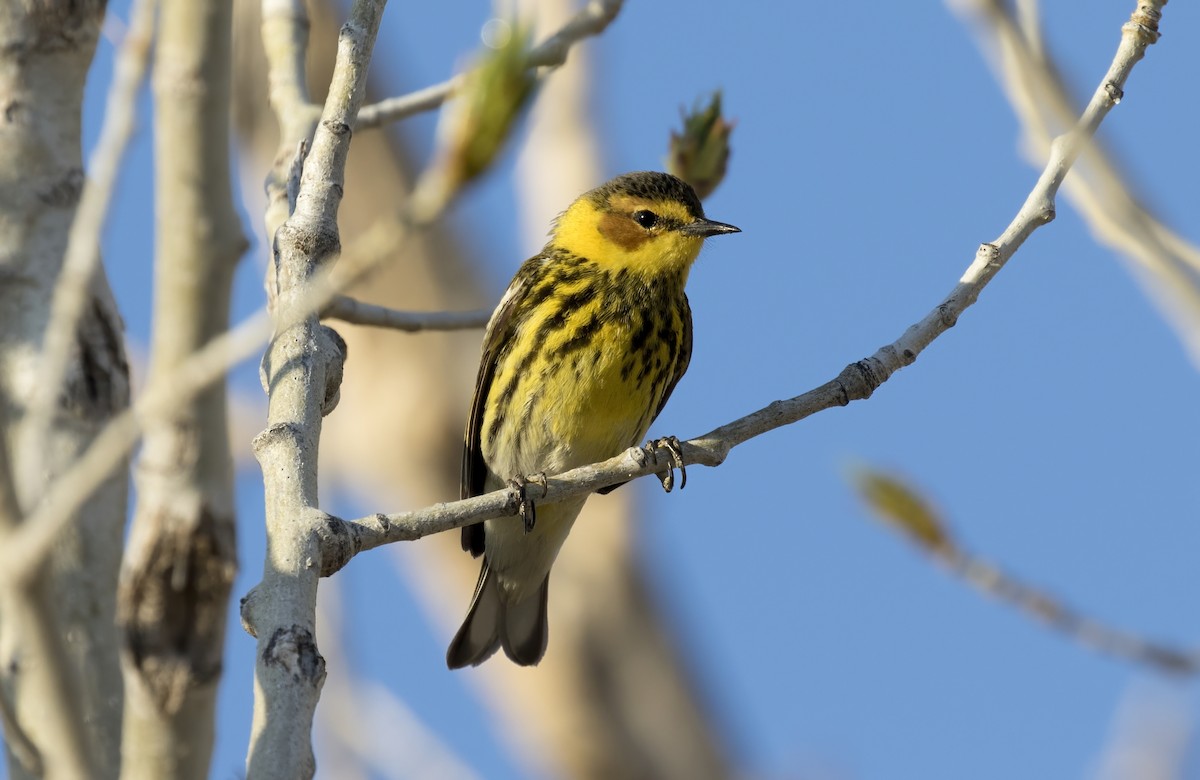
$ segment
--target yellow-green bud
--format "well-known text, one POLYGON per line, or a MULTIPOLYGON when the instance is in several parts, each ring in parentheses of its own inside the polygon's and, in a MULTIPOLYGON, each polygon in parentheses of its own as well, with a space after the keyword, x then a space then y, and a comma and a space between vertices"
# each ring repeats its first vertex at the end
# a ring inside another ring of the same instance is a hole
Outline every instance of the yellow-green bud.
POLYGON ((443 120, 443 163, 447 181, 452 186, 460 186, 476 177, 489 166, 510 134, 512 126, 533 93, 536 78, 528 65, 530 27, 514 22, 508 35, 498 40, 496 46, 486 51, 472 69, 466 73, 463 85, 443 120))
POLYGON ((937 512, 913 489, 897 478, 865 468, 858 468, 852 476, 859 493, 869 506, 881 519, 905 533, 909 538, 931 551, 944 551, 954 548, 951 539, 937 512))
POLYGON ((691 184, 700 198, 705 198, 713 192, 724 178, 730 153, 729 138, 734 125, 723 117, 721 109, 721 92, 716 90, 706 106, 699 99, 691 111, 682 110, 683 128, 679 133, 671 132, 667 171, 691 184))

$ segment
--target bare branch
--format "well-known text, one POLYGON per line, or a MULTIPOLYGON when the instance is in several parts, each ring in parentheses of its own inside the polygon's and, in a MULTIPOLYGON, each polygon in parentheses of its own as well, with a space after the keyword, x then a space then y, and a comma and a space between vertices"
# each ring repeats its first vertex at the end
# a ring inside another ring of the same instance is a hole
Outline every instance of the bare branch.
MULTIPOLYGON (((304 158, 321 112, 310 100, 305 75, 305 62, 310 26, 308 11, 304 0, 262 0, 261 25, 263 44, 268 66, 269 99, 279 126, 279 146, 276 159, 267 181, 266 235, 273 237, 295 207, 299 176, 304 158)), ((268 297, 273 296, 273 288, 268 286, 268 297)))
MULTIPOLYGON (((1134 65, 1143 57, 1146 47, 1158 40, 1157 21, 1163 2, 1144 3, 1151 13, 1139 9, 1133 22, 1124 25, 1118 50, 1109 69, 1074 128, 1053 142, 1049 161, 1012 222, 994 242, 981 245, 974 259, 950 294, 926 316, 872 356, 847 366, 836 378, 800 396, 773 404, 682 444, 683 464, 719 466, 734 447, 756 436, 800 420, 819 411, 867 398, 899 369, 912 364, 928 345, 952 326, 1021 245, 1038 228, 1054 219, 1056 194, 1077 154, 1115 104, 1134 65)), ((399 514, 378 514, 346 522, 329 516, 321 531, 326 550, 321 560, 324 576, 337 571, 357 552, 391 542, 406 541, 488 519, 517 514, 516 492, 504 489, 478 497, 399 514)), ((600 488, 663 471, 663 466, 643 449, 632 448, 604 462, 578 468, 550 478, 542 500, 554 502, 585 495, 600 488)))
POLYGON ((340 295, 333 298, 322 311, 322 317, 350 323, 413 332, 428 330, 461 330, 483 328, 487 323, 491 314, 489 310, 426 312, 402 311, 363 302, 347 296, 340 295))
MULTIPOLYGON (((249 777, 309 777, 316 771, 311 741, 312 720, 326 671, 315 642, 316 572, 311 569, 315 549, 304 519, 317 501, 317 450, 322 418, 337 402, 345 344, 312 314, 289 327, 278 329, 263 361, 263 374, 269 389, 268 429, 255 440, 255 451, 263 469, 269 549, 261 583, 243 603, 244 625, 258 638, 253 725, 247 767, 249 777)), ((268 283, 272 310, 278 310, 307 295, 311 279, 318 271, 330 267, 341 247, 336 215, 342 198, 345 163, 352 135, 350 125, 364 99, 368 67, 386 0, 356 0, 341 31, 332 82, 304 164, 293 212, 274 234, 274 262, 268 283)))
MULTIPOLYGON (((9 690, 0 690, 0 719, 13 751, 13 756, 31 776, 43 776, 47 760, 54 775, 83 780, 94 763, 81 715, 77 672, 71 665, 56 618, 56 612, 47 592, 47 572, 43 567, 36 576, 0 584, 0 611, 7 624, 6 630, 20 641, 22 656, 36 661, 22 663, 22 696, 37 703, 24 709, 36 711, 39 722, 31 724, 46 740, 43 747, 48 755, 44 758, 23 727, 16 709, 8 699, 9 690)), ((7 540, 17 526, 20 515, 6 442, 0 442, 0 541, 7 540)), ((0 405, 0 431, 9 428, 6 412, 0 405)))
MULTIPOLYGON (((0 724, 12 756, 30 776, 41 777, 44 773, 44 765, 40 752, 20 724, 15 707, 9 698, 9 691, 0 689, 0 724)), ((0 441, 0 541, 5 541, 20 525, 20 512, 7 445, 0 441)), ((4 408, 0 405, 0 430, 6 430, 8 423, 4 408)), ((43 610, 36 610, 42 620, 48 621, 49 617, 43 610)), ((69 669, 54 670, 54 674, 70 674, 69 669)), ((19 633, 28 633, 28 627, 18 627, 19 633)))
MULTIPOLYGON (((80 104, 104 16, 102 3, 18 3, 0 3, 0 89, 6 107, 0 147, 0 275, 0 313, 4 336, 0 341, 0 394, 3 398, 4 449, 13 462, 2 469, 6 524, 0 546, 28 528, 28 517, 14 530, 20 515, 39 505, 56 479, 118 410, 128 405, 128 379, 119 320, 96 249, 120 155, 132 128, 133 99, 141 80, 153 24, 153 2, 134 3, 131 29, 117 54, 116 75, 90 181, 81 154, 80 104)), ((47 777, 115 777, 118 771, 122 700, 114 619, 116 581, 126 509, 125 477, 100 485, 92 502, 75 513, 78 524, 56 537, 50 562, 0 585, 0 677, 19 730, 36 745, 47 777)), ((14 776, 27 776, 11 754, 10 769, 14 776)))
POLYGON ((950 571, 981 591, 1014 605, 1022 612, 1100 652, 1123 658, 1170 673, 1191 675, 1200 672, 1200 650, 1193 649, 1183 650, 1114 628, 1087 617, 1039 588, 1028 585, 991 563, 956 547, 949 547, 935 553, 935 558, 947 566, 950 571))
POLYGON ((1088 618, 1040 588, 1028 585, 997 566, 971 553, 957 541, 946 518, 916 489, 903 479, 868 468, 854 468, 852 480, 874 515, 967 583, 987 594, 1012 604, 1024 614, 1042 622, 1093 649, 1172 673, 1193 674, 1200 670, 1200 650, 1183 650, 1157 643, 1088 618))
MULTIPOLYGON (((215 730, 216 695, 222 663, 228 601, 236 566, 233 507, 233 469, 227 433, 225 388, 219 383, 176 405, 166 414, 147 418, 147 432, 135 476, 138 498, 119 579, 118 622, 123 635, 122 668, 126 693, 121 771, 131 777, 207 778, 215 730)), ((228 0, 163 0, 154 65, 156 245, 154 316, 149 369, 153 381, 169 381, 176 368, 211 339, 227 330, 234 269, 247 244, 233 205, 228 132, 230 108, 232 7, 228 0)))
MULTIPOLYGON (((37 387, 60 388, 67 372, 80 318, 90 298, 90 286, 99 262, 100 239, 123 156, 135 126, 137 93, 145 77, 153 32, 156 0, 133 0, 127 32, 116 58, 113 77, 99 140, 71 227, 66 252, 52 301, 50 319, 44 339, 37 387)), ((58 401, 58 392, 40 392, 32 397, 28 415, 32 440, 44 441, 52 427, 58 401)))
POLYGON ((291 122, 316 121, 321 109, 310 101, 306 82, 305 61, 310 23, 307 7, 303 0, 262 0, 262 32, 265 53, 268 60, 269 100, 277 116, 291 122))
MULTIPOLYGON (((563 27, 529 52, 528 63, 529 68, 545 67, 552 68, 563 65, 572 46, 584 39, 602 33, 619 13, 624 0, 591 0, 563 27)), ((403 96, 390 98, 365 106, 358 113, 354 128, 361 129, 375 127, 402 119, 415 114, 435 109, 456 93, 463 83, 464 78, 460 75, 403 96)))
MULTIPOLYGON (((1150 273, 1134 274, 1156 301, 1189 351, 1194 364, 1200 365, 1200 249, 1157 219, 1132 194, 1138 190, 1099 142, 1092 140, 1083 151, 1083 167, 1066 184, 1066 194, 1098 239, 1150 273)), ((976 12, 986 21, 980 28, 993 39, 1000 56, 996 72, 1024 129, 1031 154, 1043 155, 1058 127, 1071 122, 1076 112, 1070 95, 1041 38, 1035 2, 1022 2, 1015 11, 1009 4, 992 0, 970 0, 950 5, 976 12)), ((1153 17, 1155 5, 1147 4, 1153 17)))
POLYGON ((9 700, 6 692, 0 690, 0 726, 3 730, 8 750, 25 773, 32 777, 40 777, 44 775, 44 764, 39 752, 18 721, 14 707, 9 700))

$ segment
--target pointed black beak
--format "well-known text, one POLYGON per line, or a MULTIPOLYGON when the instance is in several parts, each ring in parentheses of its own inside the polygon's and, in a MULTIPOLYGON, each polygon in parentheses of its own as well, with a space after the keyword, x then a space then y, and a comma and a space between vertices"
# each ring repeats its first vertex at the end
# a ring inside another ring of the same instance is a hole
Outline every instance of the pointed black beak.
POLYGON ((679 229, 683 234, 691 236, 706 237, 722 234, 741 232, 740 228, 732 225, 705 219, 699 219, 683 226, 679 229))

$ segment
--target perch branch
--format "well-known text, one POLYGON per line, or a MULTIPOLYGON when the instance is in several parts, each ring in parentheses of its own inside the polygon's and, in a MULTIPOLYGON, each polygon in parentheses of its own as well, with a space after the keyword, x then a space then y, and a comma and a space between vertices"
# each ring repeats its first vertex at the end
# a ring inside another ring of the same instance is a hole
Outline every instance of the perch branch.
MULTIPOLYGON (((864 359, 846 366, 836 378, 800 396, 776 402, 681 445, 684 465, 718 466, 735 446, 764 433, 797 422, 817 412, 867 398, 899 369, 912 364, 926 347, 957 322, 962 313, 976 301, 984 288, 1034 230, 1054 219, 1056 194, 1081 149, 1118 101, 1131 70, 1158 37, 1157 25, 1164 2, 1141 2, 1131 21, 1122 27, 1122 37, 1113 61, 1075 127, 1052 142, 1048 162, 1018 213, 998 238, 980 246, 974 259, 950 293, 922 319, 908 328, 897 340, 864 359)), ((518 508, 517 494, 509 488, 485 495, 405 513, 372 515, 349 521, 325 515, 326 522, 318 526, 325 552, 322 558, 322 575, 338 571, 359 551, 398 541, 406 541, 492 518, 516 515, 518 508)), ((559 501, 588 494, 600 488, 663 471, 657 457, 649 457, 645 450, 632 448, 602 463, 581 467, 548 479, 545 501, 559 501)))

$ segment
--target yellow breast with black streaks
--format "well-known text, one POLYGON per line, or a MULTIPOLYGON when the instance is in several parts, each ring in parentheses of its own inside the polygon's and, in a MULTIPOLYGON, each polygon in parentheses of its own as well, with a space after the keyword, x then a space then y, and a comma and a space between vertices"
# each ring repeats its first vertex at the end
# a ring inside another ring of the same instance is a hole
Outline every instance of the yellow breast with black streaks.
POLYGON ((493 471, 506 477, 546 471, 550 473, 607 458, 640 441, 690 357, 690 313, 679 274, 658 274, 652 277, 631 268, 612 269, 566 252, 555 252, 548 261, 542 277, 529 293, 530 309, 514 333, 508 349, 499 357, 491 390, 495 400, 483 422, 481 443, 486 460, 493 471))

